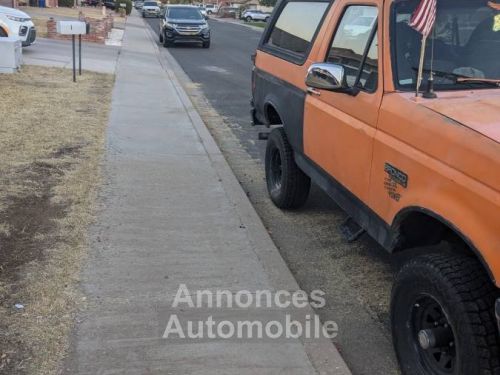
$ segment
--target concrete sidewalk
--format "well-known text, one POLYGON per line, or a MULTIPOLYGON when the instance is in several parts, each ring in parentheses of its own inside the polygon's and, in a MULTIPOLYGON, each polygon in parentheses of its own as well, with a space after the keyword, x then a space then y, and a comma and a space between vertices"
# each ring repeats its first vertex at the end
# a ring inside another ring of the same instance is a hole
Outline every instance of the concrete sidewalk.
POLYGON ((74 332, 72 348, 63 373, 73 374, 351 374, 329 339, 200 339, 162 338, 171 316, 176 313, 183 325, 188 321, 205 321, 211 315, 215 321, 282 321, 287 313, 298 319, 314 314, 311 308, 209 308, 206 304, 201 308, 172 307, 179 285, 185 283, 193 294, 197 290, 229 290, 233 293, 246 290, 297 291, 298 286, 211 136, 174 76, 168 62, 162 58, 141 18, 133 16, 128 20, 123 47, 118 63, 109 129, 105 171, 106 182, 102 199, 103 206, 93 233, 92 252, 82 277, 82 284, 89 306, 80 316, 74 332))

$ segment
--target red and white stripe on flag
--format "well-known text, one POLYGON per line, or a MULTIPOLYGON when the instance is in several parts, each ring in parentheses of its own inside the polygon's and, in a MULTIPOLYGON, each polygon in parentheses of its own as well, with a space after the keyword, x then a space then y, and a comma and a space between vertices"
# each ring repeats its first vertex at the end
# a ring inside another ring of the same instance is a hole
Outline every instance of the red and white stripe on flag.
POLYGON ((437 7, 437 0, 422 0, 418 7, 413 14, 408 25, 426 37, 429 35, 434 25, 436 19, 437 7))

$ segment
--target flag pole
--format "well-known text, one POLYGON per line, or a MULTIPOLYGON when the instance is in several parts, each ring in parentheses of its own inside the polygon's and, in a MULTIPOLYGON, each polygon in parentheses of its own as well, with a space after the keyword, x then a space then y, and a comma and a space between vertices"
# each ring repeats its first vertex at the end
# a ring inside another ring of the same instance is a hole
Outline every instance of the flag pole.
POLYGON ((416 98, 417 96, 418 98, 421 85, 423 78, 423 72, 425 53, 427 38, 425 34, 422 39, 422 43, 420 57, 419 67, 417 80, 416 93, 416 98))

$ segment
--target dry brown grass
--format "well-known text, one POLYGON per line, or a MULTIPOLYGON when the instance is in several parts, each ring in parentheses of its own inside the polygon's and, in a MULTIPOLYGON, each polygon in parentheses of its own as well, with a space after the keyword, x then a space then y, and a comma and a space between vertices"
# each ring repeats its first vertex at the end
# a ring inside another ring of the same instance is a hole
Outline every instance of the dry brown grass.
POLYGON ((43 38, 47 37, 48 33, 47 28, 47 24, 48 18, 46 18, 42 16, 32 16, 32 20, 35 25, 37 33, 37 37, 41 37, 43 38))
MULTIPOLYGON (((79 12, 82 11, 86 17, 89 17, 97 19, 101 19, 105 16, 102 12, 102 8, 87 7, 67 8, 64 7, 56 8, 21 7, 22 10, 30 15, 37 29, 37 35, 40 37, 47 37, 47 22, 51 16, 52 17, 57 20, 70 19, 77 19, 79 16, 79 12)), ((125 18, 109 10, 106 10, 107 13, 113 13, 114 17, 114 27, 123 29, 125 26, 125 18)))
POLYGON ((41 67, 25 67, 20 74, 0 76, 0 92, 8 92, 0 102, 0 373, 54 374, 68 346, 68 336, 77 304, 81 298, 76 289, 81 262, 87 249, 87 229, 93 218, 95 197, 100 180, 100 165, 114 76, 85 72, 77 84, 71 83, 71 72, 67 70, 41 67), (16 310, 13 306, 17 302, 25 305, 24 310, 16 310))
POLYGON ((48 8, 42 8, 25 6, 20 8, 23 11, 27 13, 31 16, 43 17, 47 19, 50 17, 54 17, 56 19, 74 18, 78 18, 80 10, 87 16, 94 18, 101 19, 105 17, 102 13, 102 8, 86 7, 66 8, 68 7, 48 8))

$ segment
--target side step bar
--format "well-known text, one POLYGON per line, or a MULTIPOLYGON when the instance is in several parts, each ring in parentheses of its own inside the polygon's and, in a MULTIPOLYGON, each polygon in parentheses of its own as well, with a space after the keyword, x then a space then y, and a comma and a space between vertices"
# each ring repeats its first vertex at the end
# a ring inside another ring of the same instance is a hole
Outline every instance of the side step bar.
POLYGON ((351 243, 355 241, 365 233, 365 230, 361 227, 350 217, 348 217, 340 227, 343 236, 347 242, 351 243))

